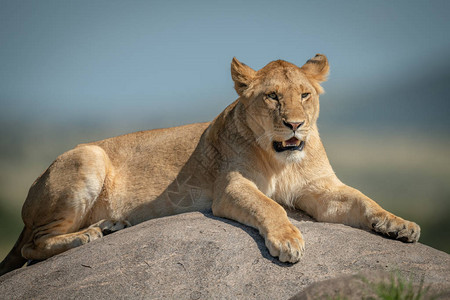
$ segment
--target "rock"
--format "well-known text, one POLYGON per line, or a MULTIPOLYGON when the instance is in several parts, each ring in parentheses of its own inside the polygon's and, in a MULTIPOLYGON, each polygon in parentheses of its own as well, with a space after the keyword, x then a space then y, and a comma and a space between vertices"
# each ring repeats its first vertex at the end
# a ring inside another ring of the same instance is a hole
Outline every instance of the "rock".
POLYGON ((391 289, 393 281, 397 286, 403 283, 403 298, 395 297, 387 298, 390 299, 413 299, 412 297, 408 298, 405 297, 408 292, 412 290, 417 296, 420 291, 424 298, 413 298, 416 299, 450 299, 450 290, 434 285, 430 285, 423 283, 412 282, 396 272, 388 272, 378 270, 374 271, 361 271, 354 275, 345 275, 312 284, 289 300, 335 299, 357 300, 364 299, 380 299, 377 294, 381 283, 388 287, 385 291, 391 289))
POLYGON ((322 281, 344 276, 348 278, 362 271, 384 272, 397 271, 406 278, 411 278, 417 284, 423 276, 426 285, 430 285, 433 291, 442 293, 450 290, 450 255, 419 243, 408 244, 384 238, 375 234, 343 225, 316 222, 298 213, 290 213, 291 221, 300 228, 306 241, 306 253, 300 262, 294 265, 281 263, 269 255, 262 238, 257 231, 233 221, 214 217, 210 212, 197 212, 156 219, 128 228, 28 267, 16 270, 0 277, 0 295, 9 299, 84 299, 139 298, 208 299, 215 298, 228 299, 245 298, 268 299, 286 299, 295 296, 299 299, 310 299, 305 292, 314 293, 322 281))

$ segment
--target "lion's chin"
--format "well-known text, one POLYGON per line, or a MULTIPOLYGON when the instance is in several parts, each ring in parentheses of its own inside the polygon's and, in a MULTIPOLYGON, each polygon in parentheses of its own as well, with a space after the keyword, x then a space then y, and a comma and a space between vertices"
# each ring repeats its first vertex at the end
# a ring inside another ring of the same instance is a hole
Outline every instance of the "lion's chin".
POLYGON ((301 141, 295 137, 293 137, 289 139, 288 140, 279 142, 277 141, 273 141, 273 147, 276 152, 293 151, 301 151, 303 150, 305 145, 305 141, 301 141))

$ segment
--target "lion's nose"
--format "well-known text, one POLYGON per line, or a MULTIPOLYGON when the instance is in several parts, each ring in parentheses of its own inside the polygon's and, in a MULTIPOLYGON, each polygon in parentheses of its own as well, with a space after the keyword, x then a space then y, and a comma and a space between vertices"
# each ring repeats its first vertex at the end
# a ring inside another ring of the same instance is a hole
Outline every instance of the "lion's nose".
POLYGON ((303 122, 287 122, 284 120, 283 119, 283 124, 294 131, 295 131, 299 128, 305 123, 303 122))

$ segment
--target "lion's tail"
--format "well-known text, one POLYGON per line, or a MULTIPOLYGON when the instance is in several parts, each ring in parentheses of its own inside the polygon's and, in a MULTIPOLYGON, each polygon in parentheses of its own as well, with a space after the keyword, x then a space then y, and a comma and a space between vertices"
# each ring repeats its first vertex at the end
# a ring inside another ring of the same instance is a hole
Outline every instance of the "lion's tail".
POLYGON ((28 261, 22 257, 21 250, 24 245, 28 242, 29 237, 31 233, 25 226, 14 246, 9 253, 5 258, 0 264, 0 276, 13 270, 21 267, 28 261))

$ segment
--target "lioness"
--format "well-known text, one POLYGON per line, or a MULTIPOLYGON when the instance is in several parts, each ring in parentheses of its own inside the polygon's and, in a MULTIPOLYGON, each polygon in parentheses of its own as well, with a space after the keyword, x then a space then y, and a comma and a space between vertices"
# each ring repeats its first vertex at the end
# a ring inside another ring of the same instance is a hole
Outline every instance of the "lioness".
POLYGON ((324 91, 319 84, 326 80, 329 69, 327 58, 318 53, 300 68, 283 60, 273 61, 257 72, 234 58, 231 64, 231 73, 238 98, 210 123, 201 123, 172 128, 139 132, 82 145, 59 156, 51 165, 31 186, 22 211, 22 216, 25 226, 16 244, 1 264, 0 275, 22 266, 28 260, 42 260, 101 237, 105 234, 153 218, 211 208, 214 215, 235 220, 259 230, 271 255, 283 262, 297 263, 304 252, 305 244, 299 229, 291 224, 282 205, 304 211, 319 221, 341 223, 372 230, 405 242, 417 242, 421 227, 388 212, 357 190, 342 183, 333 172, 320 139, 316 123, 319 113, 319 95, 324 91))

